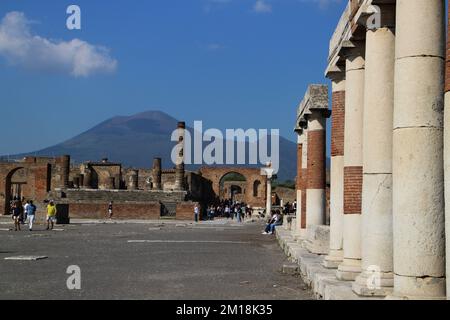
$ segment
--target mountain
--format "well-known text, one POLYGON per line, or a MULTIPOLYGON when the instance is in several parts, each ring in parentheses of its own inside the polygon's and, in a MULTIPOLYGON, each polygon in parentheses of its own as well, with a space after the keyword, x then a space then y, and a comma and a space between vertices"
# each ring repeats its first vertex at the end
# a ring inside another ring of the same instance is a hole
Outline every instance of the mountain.
MULTIPOLYGON (((117 116, 103 122, 89 130, 69 140, 45 149, 28 153, 34 156, 53 156, 69 154, 74 162, 79 163, 86 161, 97 161, 103 158, 107 158, 111 161, 120 162, 125 166, 144 168, 150 168, 154 157, 161 157, 165 168, 173 167, 170 157, 174 144, 170 139, 172 132, 177 126, 178 120, 161 111, 149 111, 130 116, 117 116)), ((296 144, 280 136, 280 170, 278 174, 279 180, 293 180, 296 174, 296 144)), ((191 170, 196 170, 200 166, 186 166, 191 170)), ((15 155, 14 158, 22 158, 28 154, 15 155)), ((192 133, 192 128, 186 128, 192 133)), ((203 143, 205 147, 209 143, 203 143)))

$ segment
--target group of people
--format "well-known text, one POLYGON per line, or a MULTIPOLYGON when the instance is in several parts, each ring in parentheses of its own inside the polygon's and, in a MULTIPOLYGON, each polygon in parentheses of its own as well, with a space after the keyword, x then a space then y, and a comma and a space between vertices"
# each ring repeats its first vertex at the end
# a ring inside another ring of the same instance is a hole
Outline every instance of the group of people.
POLYGON ((250 217, 252 213, 251 207, 244 203, 236 202, 231 201, 233 200, 225 199, 227 200, 222 200, 216 205, 212 205, 207 208, 208 219, 212 220, 217 217, 225 218, 234 220, 235 218, 238 222, 242 222, 246 217, 250 217))
MULTIPOLYGON (((28 220, 28 225, 29 231, 33 231, 33 227, 36 217, 37 208, 32 200, 25 201, 25 198, 19 199, 16 198, 11 201, 10 206, 10 213, 12 218, 14 222, 14 231, 21 231, 21 225, 24 225, 28 220)), ((46 220, 47 226, 46 230, 53 230, 56 220, 56 216, 57 210, 54 201, 49 201, 47 205, 47 211, 46 220)))
POLYGON ((295 200, 292 204, 289 202, 288 202, 284 205, 283 212, 284 214, 289 215, 295 214, 297 209, 297 203, 295 200))

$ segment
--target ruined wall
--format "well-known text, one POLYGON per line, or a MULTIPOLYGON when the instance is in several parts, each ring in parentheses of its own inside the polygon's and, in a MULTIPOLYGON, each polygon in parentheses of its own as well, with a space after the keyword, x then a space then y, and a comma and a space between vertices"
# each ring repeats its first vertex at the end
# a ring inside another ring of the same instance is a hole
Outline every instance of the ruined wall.
MULTIPOLYGON (((114 203, 113 208, 113 219, 130 219, 153 220, 160 219, 161 207, 160 202, 151 202, 139 203, 114 203)), ((108 203, 102 202, 94 202, 90 201, 84 202, 81 201, 73 203, 69 203, 69 215, 71 219, 77 218, 80 219, 103 219, 107 217, 108 207, 108 203)))
POLYGON ((197 204, 200 208, 200 212, 202 212, 200 204, 196 202, 181 202, 183 203, 178 203, 176 207, 176 219, 179 220, 194 220, 194 209, 197 204))

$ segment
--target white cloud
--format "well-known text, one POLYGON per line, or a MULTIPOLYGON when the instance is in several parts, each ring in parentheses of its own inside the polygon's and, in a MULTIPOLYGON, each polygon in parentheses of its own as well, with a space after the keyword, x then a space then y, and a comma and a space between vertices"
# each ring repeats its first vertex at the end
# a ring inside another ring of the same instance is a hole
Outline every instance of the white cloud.
POLYGON ((21 67, 28 70, 33 70, 51 72, 65 73, 75 77, 87 77, 94 74, 101 73, 111 73, 115 71, 117 67, 117 61, 111 57, 107 48, 101 46, 93 45, 79 39, 74 39, 70 41, 56 41, 31 34, 30 26, 30 22, 22 12, 8 12, 0 23, 0 56, 2 56, 12 65, 21 67))
POLYGON ((253 11, 257 13, 271 13, 272 11, 272 7, 270 4, 263 0, 257 0, 253 7, 253 11))

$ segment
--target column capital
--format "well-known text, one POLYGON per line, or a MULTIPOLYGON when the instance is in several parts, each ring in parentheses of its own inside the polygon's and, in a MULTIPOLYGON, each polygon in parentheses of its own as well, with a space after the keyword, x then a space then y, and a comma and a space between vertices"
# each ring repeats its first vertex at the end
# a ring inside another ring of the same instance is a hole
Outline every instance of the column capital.
POLYGON ((349 60, 353 60, 359 57, 365 57, 365 41, 353 41, 347 40, 349 41, 344 41, 343 46, 341 53, 344 58, 349 60))

